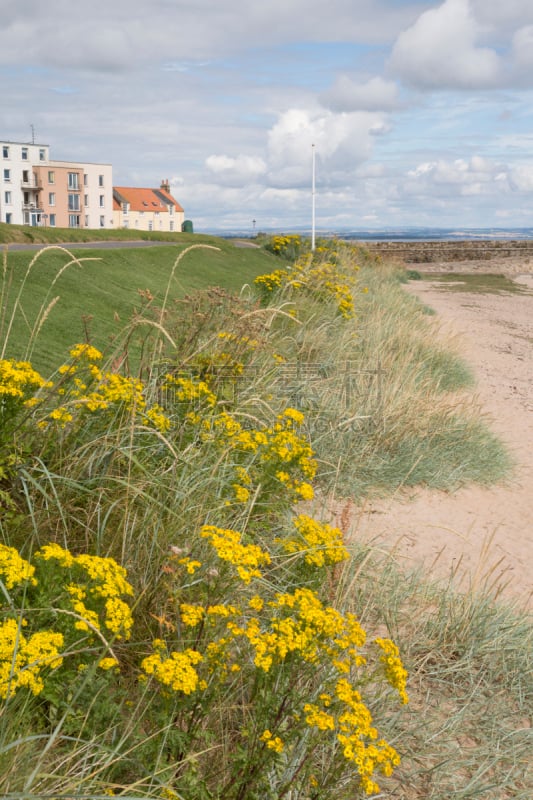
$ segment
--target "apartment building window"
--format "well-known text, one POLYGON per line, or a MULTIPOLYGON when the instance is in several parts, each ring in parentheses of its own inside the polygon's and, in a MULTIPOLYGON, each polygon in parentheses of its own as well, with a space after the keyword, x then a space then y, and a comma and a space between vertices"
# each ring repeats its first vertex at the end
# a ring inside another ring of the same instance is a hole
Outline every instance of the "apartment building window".
POLYGON ((11 204, 12 200, 12 194, 10 191, 6 191, 4 195, 4 198, 5 204, 11 204))
POLYGON ((99 177, 98 182, 100 187, 103 187, 104 185, 104 175, 99 175, 99 177))
POLYGON ((45 160, 46 152, 44 149, 40 149, 39 152, 39 159, 40 161, 44 161, 45 160))
POLYGON ((71 190, 78 190, 79 188, 79 177, 78 173, 73 173, 69 172, 68 175, 68 188, 71 190))
POLYGON ((10 169, 4 169, 3 173, 4 179, 4 181, 9 182, 11 181, 11 173, 10 169))
POLYGON ((68 211, 80 211, 80 199, 79 195, 75 194, 68 194, 68 211))
POLYGON ((29 172, 28 170, 24 170, 22 173, 22 181, 24 184, 28 184, 30 181, 29 176, 29 172))
POLYGON ((49 215, 49 223, 51 227, 55 227, 56 225, 56 215, 57 214, 53 213, 49 215))
POLYGON ((84 197, 84 205, 85 207, 89 206, 89 198, 88 194, 85 194, 84 197))
POLYGON ((100 207, 104 207, 105 205, 105 197, 104 195, 100 195, 99 198, 99 205, 100 207))
POLYGON ((9 147, 7 146, 3 146, 3 158, 5 159, 9 158, 9 147))
POLYGON ((100 217, 100 227, 103 228, 105 227, 105 217, 106 216, 102 215, 100 217))
POLYGON ((24 205, 29 205, 30 203, 30 194, 28 191, 24 191, 23 194, 23 201, 24 205))
POLYGON ((22 160, 28 160, 28 148, 24 147, 22 149, 22 160))
POLYGON ((54 184, 55 182, 55 172, 53 171, 48 171, 48 183, 50 184, 54 184))
POLYGON ((50 206, 55 206, 55 204, 56 196, 54 192, 50 192, 48 196, 48 201, 50 206))
POLYGON ((89 215, 85 215, 85 227, 89 228, 89 215))
POLYGON ((80 226, 80 215, 71 214, 70 216, 69 214, 69 227, 72 228, 79 228, 80 226))
POLYGON ((88 176, 85 172, 83 178, 83 183, 86 188, 88 185, 88 176))

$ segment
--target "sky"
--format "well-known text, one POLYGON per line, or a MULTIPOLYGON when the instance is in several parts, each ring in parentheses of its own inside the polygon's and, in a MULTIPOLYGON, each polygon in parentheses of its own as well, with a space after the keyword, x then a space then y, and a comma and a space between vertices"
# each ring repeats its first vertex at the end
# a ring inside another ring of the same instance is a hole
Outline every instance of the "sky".
POLYGON ((0 0, 0 140, 49 144, 51 159, 112 164, 114 185, 156 187, 168 177, 174 195, 197 231, 287 231, 311 228, 314 160, 316 232, 410 227, 477 228, 533 226, 533 0, 164 0, 91 0, 82 4, 66 0, 0 0))

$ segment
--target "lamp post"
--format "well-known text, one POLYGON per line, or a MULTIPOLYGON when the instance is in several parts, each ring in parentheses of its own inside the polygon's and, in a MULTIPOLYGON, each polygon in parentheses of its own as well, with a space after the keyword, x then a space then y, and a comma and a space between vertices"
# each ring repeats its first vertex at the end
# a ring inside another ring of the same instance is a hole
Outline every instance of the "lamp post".
POLYGON ((314 251, 315 249, 315 146, 313 142, 312 147, 312 217, 311 240, 311 250, 314 251))

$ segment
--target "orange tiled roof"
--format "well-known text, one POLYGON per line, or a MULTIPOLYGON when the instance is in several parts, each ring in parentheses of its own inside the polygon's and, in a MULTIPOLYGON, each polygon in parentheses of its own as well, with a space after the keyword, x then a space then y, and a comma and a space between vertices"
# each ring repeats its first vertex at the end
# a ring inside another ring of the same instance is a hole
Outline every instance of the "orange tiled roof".
POLYGON ((114 201, 120 209, 120 202, 128 202, 130 206, 130 211, 159 212, 164 213, 168 211, 168 204, 172 204, 177 212, 184 210, 177 201, 167 192, 161 189, 157 189, 129 187, 117 187, 113 187, 114 195, 114 201))

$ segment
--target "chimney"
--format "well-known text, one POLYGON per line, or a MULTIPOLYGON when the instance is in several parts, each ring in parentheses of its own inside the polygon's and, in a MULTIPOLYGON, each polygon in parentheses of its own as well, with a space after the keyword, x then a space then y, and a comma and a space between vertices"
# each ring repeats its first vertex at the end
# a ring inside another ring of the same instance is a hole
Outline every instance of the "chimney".
POLYGON ((170 184, 168 178, 166 179, 161 181, 161 185, 160 188, 168 193, 170 193, 170 184))

